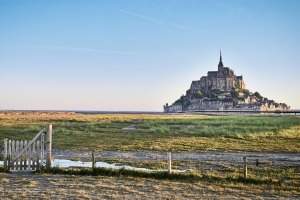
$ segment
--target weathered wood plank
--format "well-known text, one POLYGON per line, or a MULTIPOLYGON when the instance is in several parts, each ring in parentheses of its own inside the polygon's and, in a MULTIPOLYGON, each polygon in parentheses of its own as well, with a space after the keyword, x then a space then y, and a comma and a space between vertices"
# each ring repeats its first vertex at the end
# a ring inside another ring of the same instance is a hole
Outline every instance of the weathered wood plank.
POLYGON ((24 147, 27 147, 27 141, 24 141, 23 146, 24 144, 22 152, 23 150, 24 153, 24 170, 27 170, 27 157, 28 155, 27 148, 24 147))
MULTIPOLYGON (((23 170, 24 165, 23 164, 24 158, 23 160, 24 156, 22 156, 24 155, 20 156, 20 170, 23 170)), ((20 148, 19 148, 21 152, 23 149, 24 141, 20 141, 20 148)))
POLYGON ((40 147, 40 142, 41 141, 37 140, 36 145, 36 170, 40 170, 40 149, 41 145, 40 147))
MULTIPOLYGON (((11 154, 12 160, 13 160, 15 153, 15 142, 13 139, 11 142, 11 154)), ((14 161, 11 165, 11 170, 14 170, 15 169, 15 165, 14 161)))
POLYGON ((4 170, 7 171, 8 171, 8 164, 7 166, 8 162, 7 160, 8 158, 8 139, 4 139, 4 170))
POLYGON ((36 170, 36 141, 34 141, 32 145, 32 170, 36 170))
POLYGON ((26 170, 31 170, 32 155, 32 147, 31 149, 32 144, 31 143, 27 149, 28 151, 28 169, 26 170))
POLYGON ((11 157, 12 153, 11 155, 12 152, 11 147, 11 140, 9 140, 8 143, 8 171, 10 171, 10 170, 11 164, 10 166, 11 157))
MULTIPOLYGON (((19 152, 19 140, 17 140, 16 143, 16 149, 15 154, 18 154, 19 152)), ((21 159, 17 159, 15 165, 16 170, 19 170, 19 160, 21 159)))
POLYGON ((45 147, 44 139, 45 135, 43 132, 41 135, 41 166, 44 166, 44 159, 45 151, 44 153, 45 147))
POLYGON ((48 124, 47 135, 47 147, 46 145, 47 151, 46 167, 46 171, 49 172, 51 171, 51 164, 52 154, 51 156, 52 148, 52 124, 50 124, 49 126, 48 124))

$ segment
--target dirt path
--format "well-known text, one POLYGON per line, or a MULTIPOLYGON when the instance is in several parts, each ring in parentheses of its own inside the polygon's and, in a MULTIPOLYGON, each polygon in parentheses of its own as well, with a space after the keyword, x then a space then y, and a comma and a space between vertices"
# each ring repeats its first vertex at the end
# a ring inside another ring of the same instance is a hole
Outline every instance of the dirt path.
POLYGON ((151 179, 137 178, 98 177, 80 176, 46 175, 23 173, 0 173, 0 199, 300 199, 299 195, 287 196, 276 191, 270 190, 266 188, 257 189, 248 186, 246 187, 227 184, 226 187, 222 185, 215 185, 200 183, 190 183, 166 181, 159 181, 151 179))

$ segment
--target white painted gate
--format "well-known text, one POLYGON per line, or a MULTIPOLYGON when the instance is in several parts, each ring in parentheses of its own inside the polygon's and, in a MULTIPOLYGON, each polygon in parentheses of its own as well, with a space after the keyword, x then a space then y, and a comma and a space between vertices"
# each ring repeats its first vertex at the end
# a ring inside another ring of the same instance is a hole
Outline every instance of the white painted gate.
POLYGON ((51 167, 51 160, 52 138, 52 125, 49 125, 47 129, 45 128, 40 131, 31 141, 26 141, 12 140, 4 139, 4 171, 19 170, 38 170, 46 165, 46 170, 49 171, 51 167), (46 152, 45 149, 45 136, 47 136, 46 147, 46 152))

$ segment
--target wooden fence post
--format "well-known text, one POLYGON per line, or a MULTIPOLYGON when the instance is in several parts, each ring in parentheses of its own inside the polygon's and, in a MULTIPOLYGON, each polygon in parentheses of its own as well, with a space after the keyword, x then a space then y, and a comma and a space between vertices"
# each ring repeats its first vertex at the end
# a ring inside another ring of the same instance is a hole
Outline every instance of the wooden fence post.
POLYGON ((96 162, 94 152, 93 150, 92 155, 92 169, 93 171, 96 166, 96 162))
POLYGON ((171 152, 169 152, 167 153, 168 157, 168 173, 171 173, 172 172, 171 165, 171 152))
POLYGON ((52 158, 51 154, 52 150, 52 124, 50 124, 49 126, 48 124, 47 134, 46 132, 47 136, 47 140, 46 149, 47 154, 46 163, 46 171, 49 172, 51 171, 51 162, 52 158))
POLYGON ((247 178, 247 157, 243 157, 243 166, 244 174, 244 178, 247 178))

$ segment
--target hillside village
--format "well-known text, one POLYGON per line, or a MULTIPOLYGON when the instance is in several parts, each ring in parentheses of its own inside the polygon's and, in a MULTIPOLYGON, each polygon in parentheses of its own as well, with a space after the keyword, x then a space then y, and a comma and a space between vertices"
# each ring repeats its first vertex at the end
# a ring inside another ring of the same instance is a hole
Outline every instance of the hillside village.
POLYGON ((269 111, 282 111, 291 109, 284 103, 278 103, 265 97, 261 96, 259 92, 250 92, 246 87, 246 85, 243 80, 243 76, 236 76, 233 70, 228 67, 224 67, 221 52, 220 53, 220 58, 218 66, 218 71, 209 71, 206 76, 202 76, 200 80, 192 81, 190 88, 187 90, 185 95, 183 95, 171 105, 167 104, 163 106, 165 114, 166 113, 185 112, 201 110, 246 110, 269 111))

